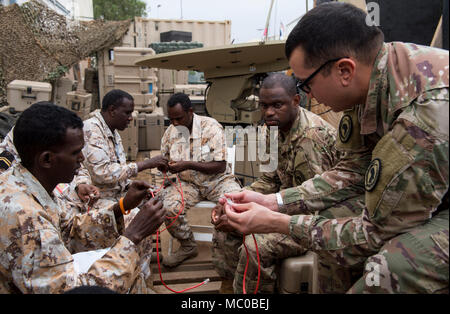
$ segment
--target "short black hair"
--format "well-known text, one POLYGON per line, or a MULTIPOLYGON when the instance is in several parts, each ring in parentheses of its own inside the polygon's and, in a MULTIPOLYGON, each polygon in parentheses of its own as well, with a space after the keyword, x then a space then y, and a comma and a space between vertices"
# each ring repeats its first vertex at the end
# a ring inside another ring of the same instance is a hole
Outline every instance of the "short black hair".
POLYGON ((191 107, 192 109, 192 104, 190 99, 189 96, 183 93, 175 93, 169 98, 168 103, 167 102, 168 107, 173 107, 177 105, 178 103, 182 105, 183 110, 187 112, 191 107))
POLYGON ((286 56, 289 60, 293 52, 297 47, 301 46, 305 53, 305 66, 310 68, 319 66, 329 60, 344 57, 352 57, 365 64, 369 64, 377 54, 384 40, 384 35, 378 27, 367 25, 366 20, 367 14, 362 10, 348 3, 336 2, 331 2, 319 5, 304 15, 291 32, 286 40, 285 49, 286 56))
POLYGON ((297 93, 296 82, 294 78, 283 73, 271 73, 264 79, 261 85, 260 89, 268 89, 276 87, 281 87, 285 90, 288 95, 292 97, 296 95, 297 93))
POLYGON ((61 107, 49 102, 38 102, 26 109, 19 117, 14 127, 13 136, 13 141, 23 165, 28 168, 32 166, 33 159, 36 154, 40 152, 63 143, 68 128, 83 129, 83 121, 73 112, 65 108, 61 107))
POLYGON ((110 106, 117 106, 121 103, 123 98, 129 99, 130 101, 134 101, 134 98, 128 93, 122 90, 118 89, 114 89, 105 94, 105 95, 102 100, 102 111, 106 111, 110 106))
POLYGON ((63 293, 66 294, 118 294, 117 292, 109 288, 100 286, 80 286, 71 289, 63 293))

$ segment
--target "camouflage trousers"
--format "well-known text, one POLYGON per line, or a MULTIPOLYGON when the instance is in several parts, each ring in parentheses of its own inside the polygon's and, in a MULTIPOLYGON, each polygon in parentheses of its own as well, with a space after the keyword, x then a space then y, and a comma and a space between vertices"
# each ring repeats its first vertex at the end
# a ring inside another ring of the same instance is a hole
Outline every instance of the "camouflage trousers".
POLYGON ((415 228, 411 231, 398 236, 390 240, 380 249, 379 253, 368 258, 365 263, 363 276, 353 286, 347 293, 445 293, 449 294, 449 210, 446 209, 433 217, 430 221, 423 225, 415 228))
MULTIPOLYGON (((260 260, 260 279, 258 293, 274 293, 276 289, 277 273, 277 264, 285 258, 303 255, 307 250, 294 241, 289 235, 275 234, 255 234, 260 260)), ((243 235, 236 232, 226 233, 215 230, 213 238, 213 262, 219 275, 233 280, 233 288, 235 293, 243 293, 243 280, 247 258, 246 250, 243 245, 243 235)), ((353 285, 353 271, 349 269, 319 258, 319 292, 324 293, 344 293, 353 285)), ((320 214, 329 218, 356 216, 360 214, 364 205, 362 196, 357 198, 340 203, 331 208, 321 211, 320 214)), ((247 235, 245 242, 248 252, 248 265, 246 277, 246 290, 248 294, 256 288, 258 276, 258 263, 255 243, 251 235, 247 235)))
MULTIPOLYGON (((217 202, 225 193, 229 193, 241 190, 240 186, 234 177, 228 177, 211 187, 201 187, 181 180, 181 185, 183 193, 184 203, 184 208, 180 213, 182 200, 181 195, 177 189, 172 185, 163 190, 162 198, 163 200, 163 205, 167 212, 165 222, 166 227, 169 226, 168 231, 172 236, 178 240, 187 240, 193 238, 193 234, 186 217, 186 211, 201 201, 209 200, 207 201, 217 202), (176 219, 174 218, 178 215, 176 219)), ((179 189, 179 184, 176 185, 179 189)))

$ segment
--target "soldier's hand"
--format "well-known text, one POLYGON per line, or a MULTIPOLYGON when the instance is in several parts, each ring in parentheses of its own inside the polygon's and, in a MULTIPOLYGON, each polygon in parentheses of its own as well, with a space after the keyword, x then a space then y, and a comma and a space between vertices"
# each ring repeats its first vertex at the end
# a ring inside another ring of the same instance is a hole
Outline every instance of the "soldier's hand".
POLYGON ((275 211, 278 211, 278 205, 275 193, 273 194, 265 195, 260 193, 248 190, 242 190, 244 191, 226 194, 225 193, 225 197, 230 198, 235 204, 249 203, 253 202, 275 211))
POLYGON ((95 186, 87 184, 79 184, 77 187, 77 194, 81 201, 85 203, 89 201, 88 206, 92 206, 99 199, 100 195, 100 189, 95 186))
POLYGON ((227 217, 225 213, 224 207, 223 205, 219 203, 213 209, 211 213, 211 222, 215 227, 217 230, 225 232, 230 232, 235 230, 235 229, 229 225, 227 217))
POLYGON ((129 187, 123 201, 123 204, 126 210, 129 210, 134 208, 137 207, 148 194, 148 189, 151 188, 150 184, 144 181, 133 181, 129 187))
POLYGON ((156 199, 151 199, 145 203, 135 217, 130 223, 124 232, 124 236, 133 241, 136 245, 140 243, 143 239, 152 234, 156 232, 156 231, 160 226, 163 223, 166 212, 163 208, 162 202, 156 199))
POLYGON ((291 216, 275 212, 265 207, 255 203, 237 204, 231 205, 227 203, 225 206, 225 211, 230 225, 244 234, 259 233, 278 233, 289 234, 289 224, 291 216))

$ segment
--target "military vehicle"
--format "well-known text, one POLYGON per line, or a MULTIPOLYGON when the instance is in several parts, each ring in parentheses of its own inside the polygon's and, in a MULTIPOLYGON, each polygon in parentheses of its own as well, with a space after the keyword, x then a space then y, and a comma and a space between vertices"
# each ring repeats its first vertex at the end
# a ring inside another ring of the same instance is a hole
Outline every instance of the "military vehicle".
POLYGON ((208 88, 206 100, 206 108, 207 114, 224 124, 254 124, 261 120, 261 114, 255 97, 262 79, 269 73, 288 69, 288 62, 284 54, 284 41, 269 41, 267 42, 260 42, 221 46, 222 47, 192 49, 159 54, 149 57, 138 59, 135 63, 140 66, 146 66, 152 68, 156 68, 204 72, 204 79, 208 82, 208 88))

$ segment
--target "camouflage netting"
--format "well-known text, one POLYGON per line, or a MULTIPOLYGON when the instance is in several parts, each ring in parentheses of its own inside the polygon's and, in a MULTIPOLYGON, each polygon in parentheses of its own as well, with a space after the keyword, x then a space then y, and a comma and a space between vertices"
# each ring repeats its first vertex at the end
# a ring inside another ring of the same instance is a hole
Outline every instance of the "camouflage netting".
POLYGON ((119 44, 129 27, 131 21, 105 21, 101 20, 89 21, 71 21, 53 11, 38 0, 32 0, 20 6, 16 4, 8 6, 0 6, 0 105, 6 104, 6 87, 9 82, 16 79, 35 81, 54 81, 61 76, 74 64, 98 51, 119 44))

